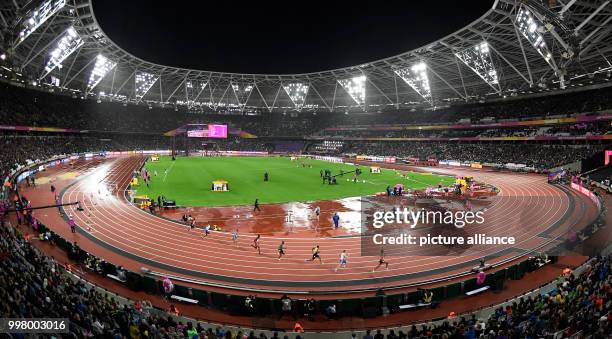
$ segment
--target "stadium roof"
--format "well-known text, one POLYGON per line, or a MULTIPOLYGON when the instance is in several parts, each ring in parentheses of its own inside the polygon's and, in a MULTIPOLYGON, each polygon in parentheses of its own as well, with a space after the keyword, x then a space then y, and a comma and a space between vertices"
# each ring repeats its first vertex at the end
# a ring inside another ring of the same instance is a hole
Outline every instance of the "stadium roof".
POLYGON ((555 89, 610 82, 612 43, 612 0, 558 0, 554 1, 526 0, 497 0, 489 11, 465 27, 443 38, 407 52, 379 60, 332 70, 299 74, 243 74, 180 68, 148 62, 145 56, 132 55, 113 42, 98 25, 90 0, 54 0, 36 1, 12 0, 0 5, 1 64, 5 75, 64 91, 115 101, 154 105, 185 106, 192 110, 275 111, 375 111, 424 107, 444 106, 450 103, 520 95, 555 89))

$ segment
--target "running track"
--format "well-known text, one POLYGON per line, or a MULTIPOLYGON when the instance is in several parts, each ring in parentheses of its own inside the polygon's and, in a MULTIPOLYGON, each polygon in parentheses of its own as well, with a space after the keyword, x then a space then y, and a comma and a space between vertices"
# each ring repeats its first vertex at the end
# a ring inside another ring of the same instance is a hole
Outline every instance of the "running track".
MULTIPOLYGON (((56 232, 69 240, 77 241, 83 249, 108 261, 134 271, 146 267, 160 274, 187 280, 191 283, 238 291, 251 289, 265 293, 296 293, 306 291, 322 293, 345 293, 430 283, 437 279, 441 281, 470 270, 483 253, 489 257, 488 264, 519 257, 532 249, 546 249, 560 242, 556 238, 570 229, 579 230, 594 218, 597 212, 590 200, 567 189, 547 184, 545 176, 476 170, 436 168, 437 173, 469 175, 499 188, 501 192, 485 214, 487 222, 472 229, 469 233, 485 233, 489 236, 499 235, 516 237, 517 243, 513 248, 474 248, 475 252, 463 253, 450 251, 446 256, 426 256, 415 251, 413 256, 387 256, 390 268, 372 273, 372 269, 377 263, 378 257, 360 256, 361 240, 356 236, 316 237, 317 232, 312 232, 312 237, 263 236, 261 242, 262 254, 258 255, 251 246, 253 235, 244 233, 240 235, 238 248, 233 245, 230 234, 226 232, 213 232, 203 240, 200 232, 191 232, 182 224, 155 216, 140 210, 127 202, 124 193, 133 171, 142 165, 144 158, 133 156, 113 159, 78 161, 69 166, 63 165, 38 175, 39 184, 46 181, 40 177, 57 178, 53 185, 62 190, 62 203, 81 201, 86 212, 77 212, 75 206, 68 207, 66 212, 72 214, 79 228, 78 234, 71 234, 65 220, 60 217, 56 210, 45 210, 36 216, 56 232), (339 254, 344 248, 349 254, 348 269, 334 272, 339 254), (324 263, 306 262, 315 243, 320 245, 324 263), (287 256, 278 262, 276 249, 281 240, 285 240, 287 256)), ((283 205, 264 205, 261 214, 252 215, 250 207, 232 208, 231 212, 250 218, 250 222, 284 222, 283 205)), ((33 188, 23 188, 22 193, 33 201, 34 206, 51 203, 53 198, 46 183, 33 188)), ((323 211, 329 213, 324 201, 319 203, 323 211)), ((224 208, 212 208, 223 215, 224 208)))

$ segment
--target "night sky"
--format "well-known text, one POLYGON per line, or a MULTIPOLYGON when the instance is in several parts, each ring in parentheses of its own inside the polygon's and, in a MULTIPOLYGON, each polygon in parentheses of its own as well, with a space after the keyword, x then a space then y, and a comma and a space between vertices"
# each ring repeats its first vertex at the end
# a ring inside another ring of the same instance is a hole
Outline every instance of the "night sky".
POLYGON ((398 54, 440 38, 464 26, 479 17, 491 7, 493 1, 485 0, 455 1, 387 1, 383 0, 366 2, 329 0, 325 1, 289 1, 279 2, 262 0, 245 2, 213 0, 186 1, 94 0, 94 9, 98 22, 109 37, 128 52, 151 62, 174 66, 207 70, 246 73, 295 73, 319 71, 359 64, 398 54))

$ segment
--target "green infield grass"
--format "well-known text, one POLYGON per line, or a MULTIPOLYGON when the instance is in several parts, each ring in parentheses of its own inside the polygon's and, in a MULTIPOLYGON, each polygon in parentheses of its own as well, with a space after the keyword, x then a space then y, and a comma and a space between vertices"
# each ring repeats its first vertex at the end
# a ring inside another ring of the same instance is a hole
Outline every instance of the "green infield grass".
POLYGON ((164 195, 166 199, 173 200, 180 206, 219 206, 252 204, 257 197, 261 204, 291 202, 302 202, 320 200, 328 200, 367 195, 385 191, 386 187, 401 183, 407 189, 420 189, 430 186, 436 186, 441 182, 446 185, 455 181, 452 177, 413 172, 401 172, 382 168, 379 174, 370 173, 370 168, 366 166, 358 166, 305 159, 306 167, 302 167, 300 160, 292 162, 288 157, 179 157, 173 162, 170 157, 161 157, 158 162, 147 161, 146 167, 151 174, 151 180, 149 189, 142 181, 135 189, 137 195, 147 195, 155 200, 158 195, 164 195), (336 185, 324 184, 319 171, 327 169, 334 175, 344 172, 354 171, 358 167, 362 172, 357 183, 352 181, 353 173, 338 176, 336 185), (212 181, 217 179, 228 180, 229 192, 211 192, 212 181), (264 182, 264 172, 269 173, 269 182, 264 182))

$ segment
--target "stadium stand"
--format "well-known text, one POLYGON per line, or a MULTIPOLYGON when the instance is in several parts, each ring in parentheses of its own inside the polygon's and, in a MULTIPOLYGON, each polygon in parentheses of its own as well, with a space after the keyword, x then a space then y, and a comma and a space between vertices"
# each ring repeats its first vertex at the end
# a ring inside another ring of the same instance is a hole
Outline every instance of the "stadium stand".
MULTIPOLYGON (((343 125, 345 121, 357 126, 375 119, 377 125, 396 123, 440 123, 443 116, 452 116, 458 119, 446 119, 450 122, 471 116, 473 109, 482 110, 499 119, 505 113, 528 107, 528 113, 522 118, 534 116, 544 117, 553 114, 567 114, 607 108, 606 94, 611 90, 607 88, 559 96, 522 100, 486 105, 486 109, 475 105, 457 106, 454 113, 449 115, 436 111, 423 114, 357 114, 349 116, 338 114, 292 117, 279 114, 254 116, 202 114, 174 112, 169 108, 126 107, 118 103, 97 103, 92 100, 85 100, 1 84, 0 99, 4 103, 0 108, 0 121, 6 125, 14 124, 36 127, 51 127, 75 130, 67 135, 39 132, 22 133, 9 130, 1 134, 7 151, 2 157, 15 157, 17 162, 24 162, 23 155, 37 152, 59 154, 52 148, 66 144, 65 153, 105 150, 128 150, 170 148, 173 140, 159 136, 181 124, 224 122, 269 140, 259 141, 237 138, 226 141, 215 141, 213 146, 220 150, 240 150, 290 152, 299 153, 305 136, 312 134, 330 137, 356 137, 371 136, 392 138, 397 137, 453 138, 462 137, 602 136, 611 134, 610 121, 603 121, 538 127, 526 127, 475 129, 461 129, 385 131, 372 130, 360 131, 327 132, 326 127, 343 125), (11 144, 17 136, 28 136, 18 141, 28 140, 20 151, 11 144), (274 138, 292 134, 294 141, 274 142, 274 138), (554 107, 536 114, 538 107, 554 107), (76 130, 89 132, 75 135, 76 130)), ((591 143, 539 141, 528 144, 516 142, 449 142, 432 140, 431 142, 355 141, 331 148, 316 141, 308 143, 306 151, 324 154, 359 153, 384 156, 388 155, 409 157, 501 163, 525 163, 538 169, 543 170, 581 159, 606 147, 609 141, 591 143)), ((190 140, 193 148, 201 146, 190 140)))
POLYGON ((355 142, 342 151, 346 153, 374 154, 382 156, 387 155, 405 157, 414 157, 422 159, 432 159, 498 163, 502 164, 509 163, 524 163, 541 171, 582 159, 607 147, 603 145, 574 145, 531 143, 508 144, 492 143, 454 143, 432 142, 388 143, 376 142, 355 142))
POLYGON ((558 116, 565 117, 586 113, 603 111, 612 107, 607 99, 612 87, 583 91, 567 94, 519 100, 514 99, 484 104, 475 104, 459 105, 433 111, 418 112, 356 113, 347 115, 342 113, 316 114, 305 112, 294 115, 261 113, 253 115, 218 114, 212 111, 203 113, 191 113, 181 110, 176 112, 170 107, 164 108, 141 106, 125 106, 121 103, 103 102, 98 104, 95 100, 59 95, 35 89, 22 88, 0 83, 0 115, 4 125, 16 125, 63 128, 104 132, 119 132, 159 134, 189 123, 203 123, 226 122, 258 136, 288 136, 301 137, 316 133, 330 127, 364 125, 368 126, 387 125, 408 125, 434 123, 478 122, 487 116, 494 120, 484 121, 507 121, 554 117, 558 116))
POLYGON ((70 318, 70 338, 100 337, 109 338, 141 337, 156 338, 187 338, 189 333, 194 330, 203 338, 226 338, 227 333, 236 338, 242 338, 245 332, 232 333, 222 328, 203 328, 201 323, 182 322, 155 309, 147 301, 138 301, 128 304, 119 302, 114 296, 103 292, 73 277, 62 264, 56 262, 54 258, 45 256, 27 241, 17 229, 3 222, 0 226, 0 251, 2 255, 0 262, 0 308, 2 316, 20 318, 45 317, 70 318))

